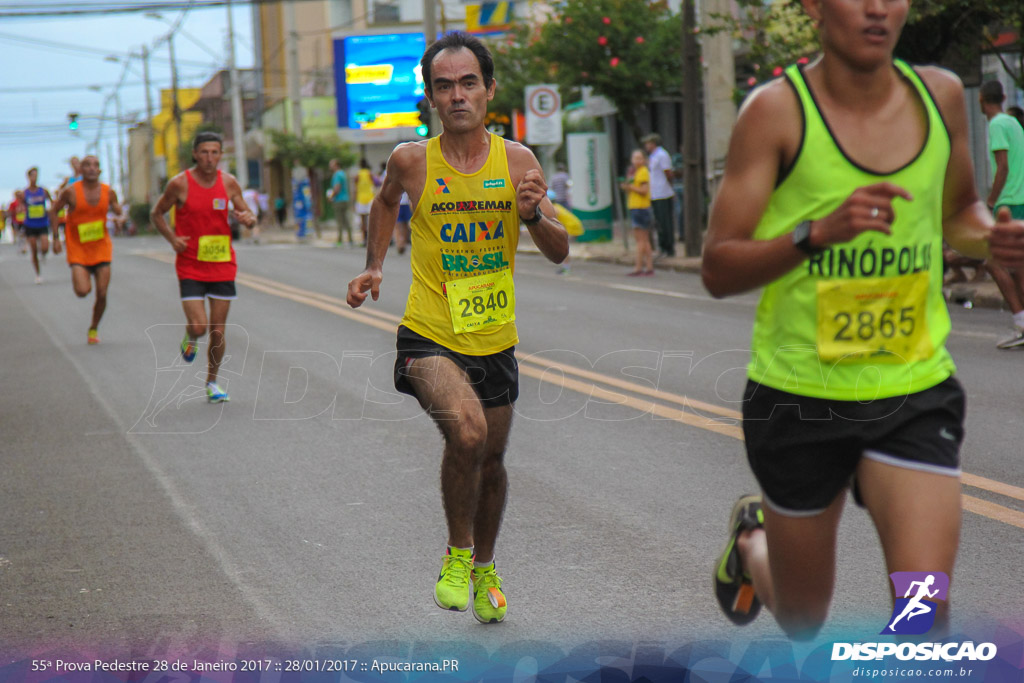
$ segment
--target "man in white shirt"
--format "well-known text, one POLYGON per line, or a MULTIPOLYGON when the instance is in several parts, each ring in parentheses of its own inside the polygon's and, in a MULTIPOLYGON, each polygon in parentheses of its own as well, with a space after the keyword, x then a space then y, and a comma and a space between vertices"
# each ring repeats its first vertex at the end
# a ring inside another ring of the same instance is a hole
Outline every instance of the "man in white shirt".
POLYGON ((675 256, 675 237, 673 227, 673 202, 674 192, 672 186, 673 174, 671 157, 661 145, 661 136, 656 133, 651 133, 641 139, 648 154, 648 166, 650 174, 650 195, 653 213, 657 226, 659 249, 662 256, 675 256))

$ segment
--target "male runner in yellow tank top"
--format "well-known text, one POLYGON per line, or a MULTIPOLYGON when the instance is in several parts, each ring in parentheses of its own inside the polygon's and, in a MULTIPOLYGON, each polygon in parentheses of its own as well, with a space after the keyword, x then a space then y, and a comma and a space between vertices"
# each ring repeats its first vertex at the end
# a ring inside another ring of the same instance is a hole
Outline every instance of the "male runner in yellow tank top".
MULTIPOLYGON (((945 342, 951 324, 941 295, 943 238, 961 253, 982 259, 989 255, 1009 267, 1024 265, 1024 225, 1002 210, 995 221, 976 193, 970 156, 964 90, 956 76, 937 68, 912 68, 893 60, 893 50, 909 11, 909 0, 803 0, 819 29, 823 55, 808 67, 794 70, 754 91, 743 106, 733 132, 725 175, 712 209, 702 268, 705 286, 717 298, 764 287, 755 323, 744 408, 744 429, 748 458, 763 495, 742 497, 733 510, 727 543, 714 571, 715 595, 727 617, 739 624, 750 622, 764 603, 791 638, 812 638, 826 619, 833 592, 837 528, 851 477, 856 499, 866 507, 879 533, 888 572, 942 572, 951 578, 958 545, 961 516, 959 446, 962 441, 964 401, 945 342)), ((948 601, 936 608, 939 632, 948 622, 948 601)))
POLYGON ((568 255, 568 237, 546 195, 547 187, 535 156, 525 147, 490 134, 484 126, 487 104, 494 96, 493 60, 485 45, 465 33, 449 33, 428 47, 421 61, 426 96, 443 121, 444 133, 430 140, 399 145, 388 160, 386 178, 371 208, 366 270, 349 283, 347 301, 353 308, 361 305, 368 295, 378 299, 384 261, 404 190, 415 210, 411 221, 413 282, 397 342, 396 389, 415 396, 440 429, 445 443, 441 467, 441 491, 448 529, 448 547, 434 592, 434 602, 443 609, 465 611, 471 604, 475 618, 484 623, 500 622, 508 609, 494 563, 494 548, 506 500, 507 476, 503 461, 518 388, 513 270, 520 220, 526 224, 537 247, 556 264, 568 255))

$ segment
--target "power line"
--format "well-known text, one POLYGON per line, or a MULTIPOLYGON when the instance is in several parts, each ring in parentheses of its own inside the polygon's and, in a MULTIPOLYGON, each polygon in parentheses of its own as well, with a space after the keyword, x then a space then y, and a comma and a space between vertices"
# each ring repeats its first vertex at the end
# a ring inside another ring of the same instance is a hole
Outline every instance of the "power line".
MULTIPOLYGON (((226 0, 196 0, 190 4, 189 0, 159 0, 143 3, 126 0, 111 0, 96 2, 83 6, 82 2, 70 2, 61 0, 52 2, 41 1, 37 2, 29 1, 18 3, 0 3, 0 18, 30 18, 119 13, 131 13, 178 10, 187 8, 196 9, 223 7, 227 5, 226 0)), ((244 4, 255 5, 275 2, 279 0, 240 0, 233 3, 239 5, 244 4)))
MULTIPOLYGON (((128 53, 114 52, 100 48, 44 40, 34 37, 28 38, 24 36, 0 32, 0 40, 19 43, 30 46, 39 47, 45 47, 50 49, 87 54, 92 54, 103 57, 114 56, 121 60, 130 59, 138 56, 128 53)), ((211 66, 211 62, 201 62, 193 60, 178 60, 179 64, 183 65, 208 68, 211 66)), ((169 59, 155 56, 150 56, 151 60, 169 64, 169 59)), ((4 16, 0 12, 0 17, 4 16)))

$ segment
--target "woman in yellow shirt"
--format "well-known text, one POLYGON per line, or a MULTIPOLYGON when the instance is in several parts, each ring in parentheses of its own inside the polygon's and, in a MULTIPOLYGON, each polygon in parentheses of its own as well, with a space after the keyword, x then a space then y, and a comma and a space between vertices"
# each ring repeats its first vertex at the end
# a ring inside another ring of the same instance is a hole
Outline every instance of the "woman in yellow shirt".
POLYGON ((654 226, 652 219, 649 183, 650 179, 645 152, 637 148, 631 154, 631 166, 628 172, 628 180, 621 185, 622 189, 628 192, 626 204, 636 244, 636 258, 634 271, 630 272, 628 276, 653 276, 653 248, 651 240, 651 232, 654 226))
POLYGON ((354 210, 360 221, 360 227, 362 235, 362 245, 366 244, 370 208, 375 195, 376 182, 370 168, 368 161, 364 157, 361 161, 355 185, 356 191, 356 198, 354 210))

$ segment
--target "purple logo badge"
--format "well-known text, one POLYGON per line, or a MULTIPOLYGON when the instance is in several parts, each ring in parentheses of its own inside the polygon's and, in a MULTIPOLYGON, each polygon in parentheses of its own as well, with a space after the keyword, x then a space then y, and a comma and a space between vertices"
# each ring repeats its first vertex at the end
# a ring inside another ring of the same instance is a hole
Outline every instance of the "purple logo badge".
POLYGON ((928 632, 933 627, 938 602, 947 600, 949 584, 949 577, 943 572, 896 572, 889 575, 894 586, 895 596, 894 608, 887 625, 880 634, 920 635, 928 632))

